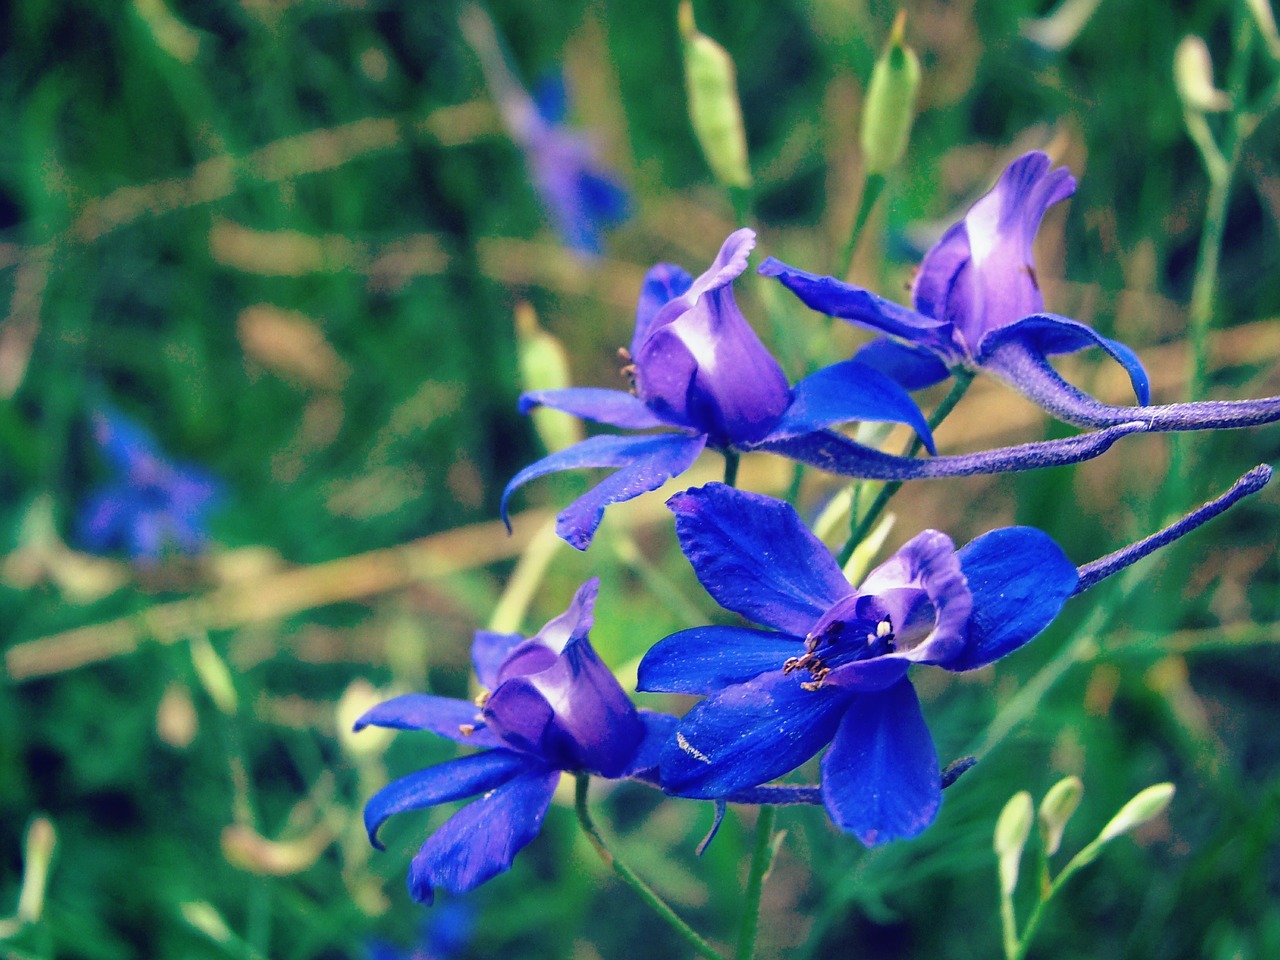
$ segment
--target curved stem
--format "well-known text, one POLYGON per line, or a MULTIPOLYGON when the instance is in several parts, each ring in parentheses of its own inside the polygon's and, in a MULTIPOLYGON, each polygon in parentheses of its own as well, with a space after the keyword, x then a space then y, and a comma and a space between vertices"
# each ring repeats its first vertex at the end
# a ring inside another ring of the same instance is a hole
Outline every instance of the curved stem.
POLYGON ((872 174, 865 178, 859 206, 852 228, 840 255, 835 276, 842 281, 847 278, 858 243, 878 199, 883 191, 886 181, 883 175, 872 174))
POLYGON ((744 895, 745 903, 736 953, 735 960, 753 960, 758 930, 760 906, 764 880, 771 866, 773 857, 773 828, 775 820, 775 807, 764 803, 759 808, 751 866, 744 895))
POLYGON ((609 850, 590 815, 587 803, 587 798, 590 776, 579 772, 576 776, 575 810, 584 834, 604 863, 612 868, 616 875, 629 886, 692 947, 697 954, 709 960, 728 960, 687 924, 659 895, 624 864, 609 850))

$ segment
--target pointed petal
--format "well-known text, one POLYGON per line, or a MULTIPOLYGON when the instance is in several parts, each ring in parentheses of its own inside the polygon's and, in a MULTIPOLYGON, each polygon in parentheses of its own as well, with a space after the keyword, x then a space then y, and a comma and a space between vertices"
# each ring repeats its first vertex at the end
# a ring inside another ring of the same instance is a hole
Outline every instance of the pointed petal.
POLYGON ((644 429, 671 425, 659 417, 634 395, 620 391, 600 388, 564 388, 527 392, 521 395, 518 405, 520 412, 526 414, 535 407, 543 406, 587 419, 625 429, 644 429))
POLYGON ((354 726, 356 732, 370 726, 404 730, 419 730, 428 731, 462 744, 479 747, 500 746, 500 741, 488 730, 484 728, 480 710, 475 704, 462 700, 417 693, 396 697, 370 709, 357 720, 354 726))
POLYGON ((979 537, 960 550, 959 557, 974 600, 965 647, 956 658, 939 664, 951 670, 968 670, 986 665, 1013 651, 1037 635, 1053 621, 1076 587, 1078 575, 1074 565, 1051 537, 1039 530, 1027 527, 1011 527, 992 531, 979 537))
POLYGON ((419 771, 394 781, 376 793, 364 807, 364 822, 371 844, 382 850, 376 835, 381 825, 394 814, 436 805, 492 790, 528 769, 533 760, 508 750, 491 750, 486 752, 460 758, 419 771))
POLYGON ((679 493, 668 500, 668 506, 676 514, 676 532, 682 549, 703 586, 720 605, 755 622, 802 638, 828 608, 853 590, 829 551, 808 529, 788 503, 713 483, 679 493))
POLYGON ((474 635, 471 654, 473 667, 481 687, 487 690, 495 689, 499 681, 498 672, 503 663, 516 647, 525 642, 525 638, 517 633, 500 633, 484 630, 477 630, 474 635))
POLYGON ((598 594, 599 580, 593 577, 579 587, 566 610, 550 620, 531 638, 513 647, 498 667, 494 682, 488 688, 493 691, 502 683, 512 678, 539 673, 552 667, 569 642, 574 639, 586 637, 594 622, 594 606, 598 594))
POLYGON ((902 387, 884 373, 854 360, 834 364, 818 371, 798 383, 793 390, 791 402, 782 418, 769 433, 767 439, 783 439, 817 431, 827 427, 854 421, 886 422, 907 424, 915 430, 931 454, 937 451, 923 413, 902 387))
POLYGON ((851 697, 846 692, 824 687, 814 690, 803 689, 800 672, 784 676, 781 669, 746 683, 729 687, 700 702, 681 721, 674 739, 664 747, 659 768, 663 789, 680 796, 711 799, 773 780, 803 764, 829 741, 851 697))
MULTIPOLYGON (((651 319, 647 333, 651 334, 661 327, 672 322, 692 307, 707 293, 727 286, 745 271, 748 258, 756 243, 756 234, 748 228, 742 228, 728 235, 711 266, 697 278, 679 295, 671 298, 651 319)), ((633 356, 639 356, 639 349, 633 349, 633 356)))
POLYGON ((635 327, 630 350, 633 356, 637 354, 641 345, 648 334, 653 319, 661 308, 672 300, 685 294, 693 284, 693 278, 681 267, 667 263, 659 263, 648 271, 641 289, 637 306, 635 327))
POLYGON ((944 381, 952 374, 946 364, 932 351, 925 348, 907 345, 881 336, 865 345, 855 352, 853 360, 878 369, 908 391, 914 392, 944 381))
POLYGON ((834 822, 868 846, 916 836, 933 822, 941 802, 941 779, 935 748, 911 683, 904 680, 882 692, 857 696, 842 720, 822 764, 822 789, 825 807, 834 822))
POLYGON ((428 903, 432 901, 435 889, 441 887, 454 893, 467 892, 510 867, 515 855, 537 835, 559 781, 560 772, 537 768, 524 773, 459 810, 428 838, 412 861, 408 876, 408 886, 415 900, 428 903))
POLYGON ((730 685, 743 683, 771 670, 780 670, 787 659, 802 654, 801 638, 782 633, 727 626, 707 626, 688 629, 668 636, 654 645, 645 655, 639 667, 638 690, 691 694, 708 694, 730 685))

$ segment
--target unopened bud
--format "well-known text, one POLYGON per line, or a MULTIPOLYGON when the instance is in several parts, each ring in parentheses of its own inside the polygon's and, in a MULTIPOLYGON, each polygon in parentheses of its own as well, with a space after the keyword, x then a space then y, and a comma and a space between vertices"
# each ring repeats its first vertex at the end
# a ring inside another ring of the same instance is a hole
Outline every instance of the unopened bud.
POLYGON ((230 928, 219 912, 208 902, 198 901, 181 903, 179 908, 184 920, 191 926, 216 942, 223 944, 231 943, 234 936, 230 928))
POLYGON ((1106 843, 1154 819, 1166 810, 1170 803, 1175 791, 1174 784, 1166 782, 1149 787, 1141 791, 1125 804, 1121 809, 1102 830, 1098 837, 1097 843, 1106 843))
POLYGON ((39 920, 42 914, 48 878, 57 839, 55 830, 51 821, 45 817, 39 816, 32 820, 27 832, 24 855, 23 878, 16 914, 18 920, 28 923, 33 923, 39 920))
MULTIPOLYGON (((539 325, 533 306, 521 301, 515 308, 515 323, 521 384, 525 392, 566 388, 571 384, 568 354, 559 340, 539 325)), ((582 440, 585 434, 580 420, 565 412, 537 406, 530 413, 533 425, 548 452, 554 453, 582 440)))
POLYGON ((202 687, 220 711, 228 715, 234 715, 238 706, 238 699, 231 673, 225 662, 216 652, 205 635, 201 633, 190 637, 190 654, 193 666, 202 687))
POLYGON ((697 30, 691 0, 682 0, 678 12, 678 21, 682 42, 690 120, 705 157, 716 178, 728 187, 749 188, 752 182, 748 161, 745 128, 737 90, 735 65, 727 51, 718 43, 697 30))
POLYGON ((1044 797, 1038 810, 1038 825, 1045 856, 1051 856, 1058 851, 1066 824, 1079 806, 1083 793, 1083 784, 1079 777, 1072 776, 1059 781, 1044 797))
POLYGON ((1021 857, 1035 816, 1031 794, 1022 790, 1010 799, 999 816, 995 829, 993 847, 997 857, 1002 894, 1011 896, 1017 886, 1021 857))
POLYGON ((357 720, 373 707, 390 698, 385 692, 379 690, 366 680, 358 678, 351 681, 341 695, 335 709, 335 722, 339 743, 347 754, 356 758, 381 755, 390 743, 395 734, 394 730, 369 726, 358 733, 353 731, 357 720))
POLYGON ((1179 43, 1174 56, 1174 76, 1177 92, 1186 109, 1200 113, 1225 111, 1231 109, 1231 99, 1227 93, 1214 86, 1212 58, 1207 45, 1201 37, 1189 34, 1179 43))
POLYGON ((884 176, 899 163, 905 153, 914 116, 921 75, 919 59, 914 51, 903 43, 906 17, 905 11, 899 11, 888 45, 874 66, 867 92, 861 124, 861 145, 867 174, 884 176))

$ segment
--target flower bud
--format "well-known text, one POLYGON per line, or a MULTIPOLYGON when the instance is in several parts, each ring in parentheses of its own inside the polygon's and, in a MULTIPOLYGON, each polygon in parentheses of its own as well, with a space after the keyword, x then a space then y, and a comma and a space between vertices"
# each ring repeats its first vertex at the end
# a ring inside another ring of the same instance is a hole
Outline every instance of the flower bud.
POLYGON ((379 690, 363 678, 356 678, 350 682, 339 698, 334 713, 339 744, 347 754, 357 759, 365 757, 381 755, 388 747, 394 735, 394 730, 371 727, 362 730, 358 733, 354 732, 356 721, 374 706, 388 698, 387 692, 379 690))
POLYGON ((691 0, 682 0, 677 15, 682 42, 690 120, 705 157, 716 178, 728 187, 749 188, 752 182, 748 162, 745 128, 737 91, 735 66, 727 51, 719 44, 697 30, 691 0))
MULTIPOLYGON (((534 309, 530 304, 522 302, 516 305, 515 314, 519 370, 522 388, 526 391, 535 391, 565 388, 571 383, 567 353, 559 340, 539 326, 534 309)), ((583 440, 584 433, 581 421, 567 413, 540 406, 530 413, 535 429, 548 452, 556 452, 583 440)))
POLYGON ((225 662, 216 652, 204 634, 191 636, 190 643, 190 655, 194 669, 201 685, 219 710, 228 715, 234 715, 238 706, 238 698, 230 671, 225 662))
POLYGON ((43 816, 38 816, 32 820, 27 832, 24 853, 23 880, 16 913, 17 920, 28 923, 36 923, 42 915, 48 876, 57 841, 56 832, 51 821, 43 816))
POLYGON ((1225 111, 1231 109, 1231 100, 1228 94, 1214 86, 1212 58, 1207 45, 1201 37, 1189 34, 1179 43, 1174 56, 1174 78, 1178 95, 1186 109, 1200 113, 1225 111))
POLYGON ((894 24, 888 45, 874 66, 865 101, 861 127, 861 146, 868 175, 885 175, 897 165, 906 151, 921 79, 921 68, 916 52, 903 44, 906 14, 901 10, 894 24))
POLYGON ((1123 834, 1128 833, 1159 816, 1169 806, 1175 791, 1174 784, 1165 782, 1151 786, 1141 791, 1125 804, 1099 834, 1097 842, 1101 844, 1106 843, 1123 834))
POLYGON ((1002 895, 1011 896, 1016 887, 1019 873, 1021 856, 1030 832, 1034 815, 1033 801, 1029 792, 1021 790, 1009 800, 999 816, 995 829, 993 847, 997 856, 1002 895))
POLYGON ((267 839, 244 824, 232 824, 224 828, 221 835, 221 848, 226 861, 236 868, 261 876, 289 876, 305 871, 313 865, 332 841, 333 835, 324 824, 319 824, 306 835, 290 841, 275 841, 267 839))
POLYGON ((1041 803, 1038 814, 1038 825, 1045 856, 1051 856, 1058 851, 1066 824, 1079 806, 1083 792, 1083 784, 1079 777, 1071 776, 1060 781, 1046 794, 1041 803))

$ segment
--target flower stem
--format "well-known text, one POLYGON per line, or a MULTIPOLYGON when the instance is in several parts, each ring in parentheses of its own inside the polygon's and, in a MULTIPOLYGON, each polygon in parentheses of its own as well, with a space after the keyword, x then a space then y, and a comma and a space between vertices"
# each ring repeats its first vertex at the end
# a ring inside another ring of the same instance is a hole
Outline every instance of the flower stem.
POLYGON ((764 882, 772 863, 774 849, 773 844, 773 828, 775 820, 775 807, 763 803, 759 808, 752 859, 744 896, 745 904, 735 956, 735 960, 753 960, 759 923, 760 905, 764 882))
POLYGON ((579 822, 585 835, 604 863, 612 868, 616 875, 629 886, 692 947, 697 954, 709 960, 728 960, 687 924, 659 895, 624 864, 609 850, 590 815, 587 803, 587 798, 590 776, 579 772, 576 776, 575 809, 579 822))
POLYGON ((876 203, 883 191, 886 181, 881 174, 872 174, 865 177, 858 210, 852 228, 840 255, 835 276, 842 280, 847 278, 859 241, 876 203))
POLYGON ((725 461, 724 482, 726 486, 735 487, 740 460, 740 455, 735 451, 726 449, 724 452, 725 461))

